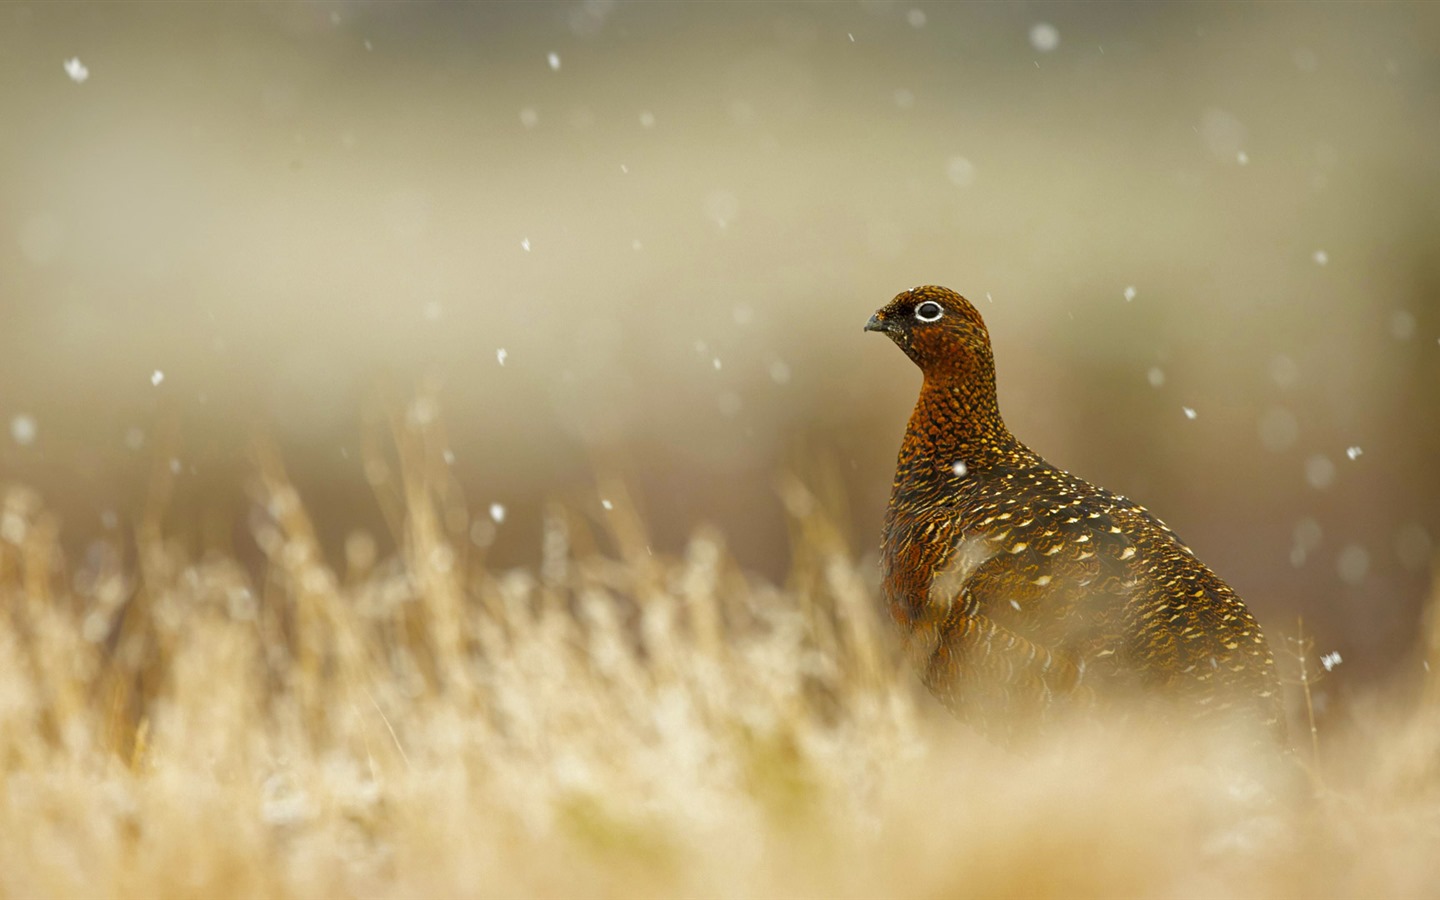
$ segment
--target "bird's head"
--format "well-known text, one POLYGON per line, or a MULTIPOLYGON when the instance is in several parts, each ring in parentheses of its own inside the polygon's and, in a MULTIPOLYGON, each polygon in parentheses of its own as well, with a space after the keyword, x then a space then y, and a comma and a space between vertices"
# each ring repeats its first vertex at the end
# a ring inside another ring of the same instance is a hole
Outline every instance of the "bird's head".
POLYGON ((956 292, 940 286, 920 286, 900 294, 874 314, 865 325, 865 330, 884 332, 921 368, 927 379, 988 377, 993 380, 993 359, 988 332, 978 312, 972 304, 956 292))

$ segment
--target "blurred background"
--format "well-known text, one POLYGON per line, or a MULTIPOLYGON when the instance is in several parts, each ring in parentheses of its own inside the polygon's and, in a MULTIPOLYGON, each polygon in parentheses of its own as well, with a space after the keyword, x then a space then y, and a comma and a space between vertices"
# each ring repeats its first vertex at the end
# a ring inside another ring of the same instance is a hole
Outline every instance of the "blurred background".
POLYGON ((603 516, 597 471, 625 478, 660 550, 677 550, 698 522, 719 524, 744 566, 779 579, 789 553, 775 478, 793 470, 842 498, 855 551, 872 554, 918 372, 892 345, 860 327, 893 294, 922 282, 950 285, 977 303, 995 339, 1002 408, 1014 432, 1054 463, 1139 500, 1165 519, 1249 601, 1278 644, 1300 616, 1352 679, 1421 675, 1415 635, 1440 528, 1440 19, 1430 4, 585 3, 3 3, 0 22, 0 479, 38 488, 78 552, 102 530, 130 527, 159 474, 173 480, 172 529, 243 557, 251 439, 275 440, 331 548, 357 527, 384 534, 360 454, 366 405, 436 386, 440 400, 407 411, 445 421, 455 469, 496 565, 532 565, 539 556, 541 508, 551 499, 603 516))

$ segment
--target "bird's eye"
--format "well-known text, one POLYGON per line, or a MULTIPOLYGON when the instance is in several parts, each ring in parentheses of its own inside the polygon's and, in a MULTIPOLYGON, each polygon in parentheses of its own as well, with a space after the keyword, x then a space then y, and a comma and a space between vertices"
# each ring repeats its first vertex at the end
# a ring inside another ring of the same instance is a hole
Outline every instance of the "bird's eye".
POLYGON ((937 303, 933 301, 926 301, 917 306, 915 310, 915 315, 917 319, 923 322, 933 322, 939 320, 943 315, 943 308, 937 303))

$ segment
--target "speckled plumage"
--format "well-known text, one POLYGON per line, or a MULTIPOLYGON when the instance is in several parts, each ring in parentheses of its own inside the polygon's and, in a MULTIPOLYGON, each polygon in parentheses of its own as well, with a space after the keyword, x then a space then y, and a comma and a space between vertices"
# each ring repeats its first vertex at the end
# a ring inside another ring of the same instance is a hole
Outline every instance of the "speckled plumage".
POLYGON ((1199 715, 1244 719, 1284 734, 1279 685, 1271 652, 1258 624, 1237 595, 1158 519, 1138 504, 1054 467, 1011 435, 998 411, 993 358, 987 330, 977 310, 963 297, 943 287, 925 286, 902 293, 873 316, 865 329, 886 332, 924 372, 924 384, 905 433, 884 525, 881 556, 884 594, 926 685, 959 716, 994 734, 1004 735, 1064 707, 1141 699, 1143 708, 1185 709, 1199 715))

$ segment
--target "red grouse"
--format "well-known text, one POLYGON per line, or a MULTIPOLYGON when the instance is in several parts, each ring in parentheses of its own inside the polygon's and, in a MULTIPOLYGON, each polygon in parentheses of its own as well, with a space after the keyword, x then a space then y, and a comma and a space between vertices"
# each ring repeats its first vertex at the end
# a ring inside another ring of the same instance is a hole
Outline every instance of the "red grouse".
POLYGON ((865 330, 885 332, 921 369, 925 378, 901 447, 882 540, 883 592, 924 682, 956 715, 996 737, 1008 737, 1059 709, 1138 701, 1157 710, 1184 708, 1206 722, 1213 716, 1247 721, 1284 735, 1281 695, 1272 654, 1259 626, 1240 598, 1156 517, 1139 505, 1052 466, 1009 433, 998 411, 993 357, 987 329, 973 304, 948 288, 924 286, 902 293, 872 316, 865 330))

